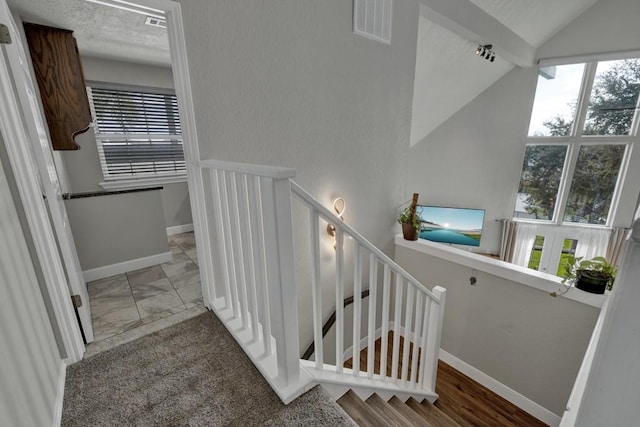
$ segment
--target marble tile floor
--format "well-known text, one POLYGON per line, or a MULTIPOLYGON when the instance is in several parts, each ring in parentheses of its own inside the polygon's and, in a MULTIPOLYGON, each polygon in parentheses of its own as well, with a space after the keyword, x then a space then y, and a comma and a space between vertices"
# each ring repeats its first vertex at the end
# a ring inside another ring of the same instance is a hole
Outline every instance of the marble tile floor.
POLYGON ((178 322, 193 315, 201 313, 204 308, 199 272, 197 253, 193 232, 174 235, 169 237, 169 245, 172 255, 172 261, 167 263, 87 283, 91 308, 94 332, 94 342, 87 346, 87 354, 95 354, 97 349, 105 350, 110 344, 117 345, 127 337, 117 337, 127 332, 126 336, 138 337, 139 333, 129 332, 139 328, 143 336, 145 331, 155 331, 157 325, 170 326, 172 318, 178 322))

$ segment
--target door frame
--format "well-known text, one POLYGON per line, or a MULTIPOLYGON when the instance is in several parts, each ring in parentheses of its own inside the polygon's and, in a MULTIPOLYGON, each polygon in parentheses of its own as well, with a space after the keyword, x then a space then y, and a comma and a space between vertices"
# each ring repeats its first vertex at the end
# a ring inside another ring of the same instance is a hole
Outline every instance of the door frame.
MULTIPOLYGON (((181 115, 184 148, 187 172, 187 180, 194 225, 196 242, 200 256, 200 271, 204 303, 211 309, 213 301, 214 278, 210 237, 208 232, 203 176, 199 166, 200 158, 184 30, 180 3, 170 0, 136 0, 138 4, 157 9, 165 12, 175 90, 181 115)), ((85 348, 72 304, 61 259, 57 249, 55 237, 50 223, 38 180, 38 173, 33 155, 28 148, 29 144, 12 145, 8 148, 11 165, 16 176, 41 266, 45 275, 48 289, 67 355, 67 363, 74 363, 82 359, 85 348)), ((27 130, 22 127, 21 108, 15 97, 13 77, 4 57, 0 59, 0 74, 10 78, 0 78, 0 123, 3 134, 8 140, 28 142, 27 130)), ((5 0, 0 0, 0 6, 13 18, 5 0)), ((0 47, 0 52, 5 56, 4 49, 0 47)))
MULTIPOLYGON (((10 68, 6 47, 0 45, 0 75, 7 77, 0 79, 0 127, 12 171, 15 177, 17 186, 34 242, 34 246, 48 291, 55 318, 58 324, 68 363, 74 363, 82 359, 85 347, 70 296, 65 272, 58 248, 56 238, 49 219, 48 211, 42 192, 39 172, 27 129, 21 115, 22 111, 14 76, 10 68)), ((14 20, 5 0, 0 0, 0 16, 8 20, 14 20)), ((20 34, 11 34, 15 38, 19 38, 20 34)))

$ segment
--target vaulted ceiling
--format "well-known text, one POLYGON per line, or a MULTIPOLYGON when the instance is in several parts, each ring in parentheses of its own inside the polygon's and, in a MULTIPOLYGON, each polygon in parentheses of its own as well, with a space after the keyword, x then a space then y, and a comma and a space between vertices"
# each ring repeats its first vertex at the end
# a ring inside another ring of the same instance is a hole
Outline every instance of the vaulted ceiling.
MULTIPOLYGON (((510 70, 515 65, 532 65, 536 49, 598 0, 421 0, 416 59, 411 145, 420 142, 432 131, 510 70), (480 58, 474 54, 478 45, 492 43, 497 54, 495 63, 480 58)), ((167 66, 171 63, 165 29, 145 25, 145 16, 82 0, 8 0, 10 5, 24 20, 73 30, 82 55, 167 66)))
POLYGON ((419 143, 436 128, 505 74, 516 65, 533 65, 533 57, 529 58, 528 51, 535 55, 535 50, 598 0, 421 0, 419 31, 417 47, 411 138, 411 146, 419 143), (490 62, 476 56, 475 52, 479 44, 492 44, 497 54, 495 62, 490 62))

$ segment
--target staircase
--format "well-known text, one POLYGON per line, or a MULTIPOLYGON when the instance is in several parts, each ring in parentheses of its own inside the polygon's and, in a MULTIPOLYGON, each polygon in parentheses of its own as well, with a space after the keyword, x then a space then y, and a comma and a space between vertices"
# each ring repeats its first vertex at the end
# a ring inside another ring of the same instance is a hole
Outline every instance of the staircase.
POLYGON ((461 426, 435 405, 425 399, 421 403, 411 397, 404 403, 395 396, 386 401, 375 393, 364 401, 354 392, 350 390, 341 397, 337 402, 360 427, 377 426, 389 426, 408 427, 413 426, 440 427, 461 426))
POLYGON ((397 398, 436 401, 435 385, 446 290, 440 287, 426 288, 384 253, 293 181, 296 172, 291 169, 213 160, 200 161, 197 180, 203 193, 194 195, 198 205, 193 216, 203 278, 203 295, 206 305, 216 314, 283 402, 287 404, 319 383, 337 399, 350 388, 357 392, 397 398), (296 297, 300 293, 311 295, 313 330, 301 330, 297 310, 311 311, 296 297), (324 342, 323 323, 335 307, 335 340, 324 342), (313 360, 300 360, 301 340, 309 341, 313 331, 313 360), (377 336, 381 338, 381 353, 390 355, 374 367, 374 349, 377 336), (293 226, 293 202, 308 214, 308 220, 296 217, 297 228, 293 226), (352 317, 345 314, 344 301, 364 294, 369 295, 366 303, 359 297, 353 299, 352 317), (368 358, 360 363, 361 348, 368 348, 368 358), (409 339, 402 341, 391 333, 397 331, 409 339), (350 356, 354 363, 346 368, 343 362, 350 356))
MULTIPOLYGON (((417 399, 410 397, 404 401, 396 396, 382 396, 376 393, 369 394, 357 389, 350 389, 336 401, 359 426, 431 426, 435 427, 466 426, 485 426, 490 427, 499 426, 510 427, 515 426, 540 427, 547 426, 540 421, 440 360, 438 364, 438 379, 436 390, 439 397, 433 404, 427 399, 417 399)), ((375 342, 374 370, 377 374, 381 358, 381 338, 375 342)), ((360 363, 367 366, 368 350, 363 348, 360 355, 360 363)), ((347 368, 353 364, 350 358, 344 363, 347 368)), ((400 343, 404 343, 404 337, 399 336, 400 343)), ((393 333, 389 333, 389 340, 393 340, 393 333)), ((409 343, 410 354, 414 343, 409 343)), ((386 358, 391 361, 391 354, 388 353, 386 358)), ((389 363, 386 368, 391 372, 389 363)), ((400 365, 397 371, 401 371, 400 365)))

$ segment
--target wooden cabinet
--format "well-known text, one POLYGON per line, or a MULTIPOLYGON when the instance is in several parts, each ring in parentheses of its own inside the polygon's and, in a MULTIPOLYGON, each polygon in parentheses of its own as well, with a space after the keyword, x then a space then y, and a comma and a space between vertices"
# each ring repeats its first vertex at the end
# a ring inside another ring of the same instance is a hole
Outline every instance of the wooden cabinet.
POLYGON ((86 90, 86 86, 76 42, 71 31, 33 24, 24 23, 25 32, 46 117, 54 150, 76 150, 81 147, 74 141, 75 136, 88 130, 92 119, 86 90))

